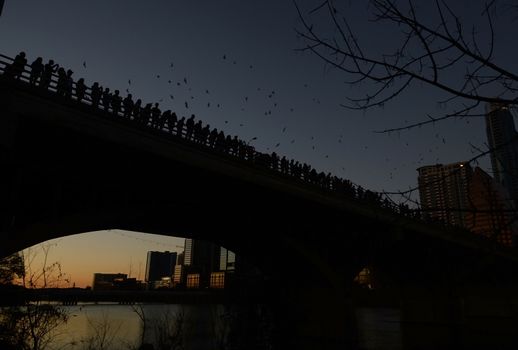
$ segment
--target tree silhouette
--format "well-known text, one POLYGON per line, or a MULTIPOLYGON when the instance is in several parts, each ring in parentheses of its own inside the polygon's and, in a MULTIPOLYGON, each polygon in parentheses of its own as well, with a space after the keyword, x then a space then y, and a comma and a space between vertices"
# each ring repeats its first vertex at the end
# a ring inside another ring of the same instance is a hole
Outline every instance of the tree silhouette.
MULTIPOLYGON (((470 9, 466 10, 468 2, 437 0, 428 2, 387 0, 369 0, 367 10, 371 16, 367 32, 355 30, 352 19, 359 16, 350 3, 331 0, 317 0, 310 5, 294 0, 300 23, 297 33, 305 44, 297 50, 312 53, 347 79, 346 83, 354 88, 342 106, 354 110, 365 110, 383 106, 415 86, 424 86, 436 90, 443 98, 437 102, 442 106, 448 107, 447 112, 437 116, 426 114, 423 119, 414 121, 402 127, 394 127, 378 131, 384 133, 411 129, 453 118, 483 117, 487 114, 483 107, 489 104, 503 108, 515 108, 518 103, 518 74, 501 62, 509 55, 509 46, 502 46, 501 33, 497 29, 502 27, 502 21, 515 21, 518 5, 501 0, 469 1, 470 9), (473 9, 477 10, 478 16, 473 16, 473 9)), ((478 206, 490 207, 490 216, 506 216, 506 229, 518 220, 518 216, 513 205, 500 213, 487 202, 478 206)), ((412 197, 420 188, 413 187, 404 191, 385 192, 386 196, 394 195, 419 205, 412 197)), ((487 150, 476 148, 478 153, 467 162, 476 164, 480 158, 500 151, 487 145, 487 150)), ((463 208, 435 208, 444 211, 457 212, 463 208)), ((485 235, 496 237, 501 228, 485 235)), ((518 144, 518 135, 508 142, 518 144)), ((471 207, 473 214, 481 209, 477 207, 471 207)), ((497 147, 513 146, 506 144, 497 147)), ((479 216, 489 214, 480 212, 479 216)), ((512 169, 504 170, 512 173, 512 169)))
POLYGON ((495 53, 495 17, 499 11, 509 9, 516 10, 516 5, 506 5, 494 0, 480 4, 480 18, 471 23, 453 9, 454 2, 443 0, 436 0, 425 5, 414 1, 378 0, 369 1, 372 31, 369 35, 369 45, 365 45, 352 27, 346 15, 347 8, 333 0, 324 0, 315 7, 304 9, 294 0, 301 24, 297 32, 306 44, 298 50, 311 52, 347 77, 346 83, 357 87, 361 83, 369 83, 365 94, 360 96, 349 96, 342 106, 353 109, 363 110, 378 106, 382 106, 416 84, 423 84, 441 91, 447 96, 440 103, 455 102, 455 110, 440 116, 427 115, 427 119, 399 128, 387 129, 380 132, 397 131, 456 117, 471 117, 484 115, 477 111, 481 104, 492 103, 515 106, 518 102, 518 75, 498 62, 495 53), (374 49, 375 33, 390 31, 390 42, 377 45, 382 49, 374 49), (326 25, 321 25, 324 16, 327 20, 326 25))
MULTIPOLYGON (((48 348, 57 335, 55 331, 68 320, 68 312, 60 306, 43 301, 35 301, 25 300, 22 305, 15 304, 0 308, 0 349, 42 350, 48 348)), ((1 276, 12 280, 16 276, 22 278, 23 286, 30 289, 35 288, 46 288, 57 287, 64 276, 58 263, 49 264, 47 259, 51 246, 43 244, 39 246, 43 254, 43 262, 42 266, 36 266, 34 258, 37 253, 29 248, 23 254, 19 253, 3 259, 0 270, 7 271, 1 276)))
POLYGON ((0 259, 0 285, 9 285, 14 283, 17 278, 23 278, 25 274, 25 270, 23 258, 18 252, 9 256, 0 259))

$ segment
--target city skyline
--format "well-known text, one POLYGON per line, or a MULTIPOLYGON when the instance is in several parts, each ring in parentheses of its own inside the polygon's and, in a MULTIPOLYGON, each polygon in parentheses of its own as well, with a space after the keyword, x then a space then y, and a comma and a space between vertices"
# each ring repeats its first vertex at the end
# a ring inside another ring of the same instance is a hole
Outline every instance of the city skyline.
MULTIPOLYGON (((43 242, 43 244, 50 247, 47 259, 47 266, 57 261, 61 266, 61 270, 66 275, 59 287, 72 287, 74 283, 76 287, 84 288, 92 285, 94 273, 124 273, 140 280, 145 280, 146 262, 148 251, 173 251, 179 253, 184 251, 177 246, 183 246, 185 238, 118 230, 108 230, 104 231, 91 232, 68 236, 43 242), (63 281, 70 278, 69 283, 63 281), (87 249, 89 246, 93 250, 87 249)), ((24 250, 24 254, 34 255, 35 259, 32 263, 32 269, 43 267, 45 256, 40 244, 27 248, 32 251, 24 250)))

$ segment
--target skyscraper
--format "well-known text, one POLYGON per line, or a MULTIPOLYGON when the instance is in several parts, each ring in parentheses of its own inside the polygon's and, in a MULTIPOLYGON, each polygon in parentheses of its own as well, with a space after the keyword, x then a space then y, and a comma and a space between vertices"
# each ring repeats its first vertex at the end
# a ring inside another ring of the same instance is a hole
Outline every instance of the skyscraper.
POLYGON ((496 181, 480 168, 476 167, 473 174, 469 188, 469 198, 468 211, 466 215, 466 227, 475 233, 489 237, 504 245, 512 246, 513 240, 513 236, 516 231, 516 225, 513 218, 512 206, 510 202, 505 200, 505 191, 501 184, 496 181))
POLYGON ((185 268, 187 274, 194 274, 192 273, 200 274, 200 286, 204 287, 209 285, 210 273, 214 271, 219 271, 220 261, 220 247, 213 243, 201 240, 189 239, 185 239, 184 262, 185 268))
POLYGON ((486 113, 486 129, 489 147, 493 150, 491 153, 491 160, 494 179, 504 187, 507 193, 507 199, 511 200, 515 206, 518 202, 518 138, 515 127, 513 117, 507 106, 493 103, 488 105, 486 113))
POLYGON ((146 273, 145 278, 148 283, 156 281, 160 281, 162 277, 172 277, 176 263, 177 253, 168 251, 164 252, 152 251, 147 252, 146 273))
POLYGON ((465 226, 465 210, 468 204, 468 195, 470 179, 472 174, 472 169, 468 163, 464 162, 459 162, 445 165, 441 164, 426 166, 417 169, 418 173, 418 180, 421 206, 424 213, 424 217, 430 219, 436 219, 452 225, 465 226))
POLYGON ((234 253, 223 247, 221 247, 220 252, 220 259, 219 270, 222 271, 231 271, 235 270, 235 266, 236 258, 235 253, 234 253))

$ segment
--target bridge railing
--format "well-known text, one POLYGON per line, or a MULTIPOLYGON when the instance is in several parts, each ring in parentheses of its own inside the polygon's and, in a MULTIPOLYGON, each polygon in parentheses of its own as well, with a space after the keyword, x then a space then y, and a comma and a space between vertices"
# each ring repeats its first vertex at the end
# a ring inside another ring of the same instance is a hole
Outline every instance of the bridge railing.
MULTIPOLYGON (((207 139, 195 139, 192 134, 188 129, 184 123, 180 128, 177 124, 171 127, 168 122, 158 129, 152 120, 139 121, 134 117, 133 111, 126 111, 123 105, 120 106, 121 108, 114 111, 111 105, 106 108, 99 106, 95 107, 99 111, 103 111, 110 116, 124 118, 129 116, 128 120, 136 122, 140 122, 141 126, 148 127, 174 136, 178 136, 184 139, 190 140, 205 146, 211 146, 207 139)), ((80 100, 74 92, 67 98, 86 105, 93 106, 92 89, 90 86, 86 86, 84 95, 80 100)), ((54 72, 51 76, 50 82, 44 89, 58 94, 58 86, 59 78, 58 74, 54 72)), ((0 72, 5 73, 7 68, 13 64, 14 59, 6 55, 0 54, 0 72)), ((240 155, 246 160, 253 160, 259 164, 264 163, 260 156, 262 154, 254 150, 254 152, 244 152, 240 155)), ((31 68, 27 63, 17 79, 30 84, 31 68)), ((72 81, 72 88, 75 92, 77 85, 77 81, 72 81)), ((237 152, 230 150, 230 154, 237 155, 237 152)), ((100 86, 102 92, 104 87, 100 86)), ((212 148, 219 148, 213 145, 212 148)), ((36 87, 38 84, 32 84, 36 87)))
POLYGON ((204 148, 251 164, 261 169, 267 169, 281 175, 306 184, 318 187, 328 192, 362 202, 376 205, 390 210, 401 215, 420 218, 420 211, 412 210, 407 205, 397 205, 388 198, 384 198, 379 194, 356 185, 350 181, 326 174, 317 172, 308 165, 279 157, 276 153, 268 154, 256 151, 254 147, 245 142, 235 138, 231 139, 220 132, 216 134, 200 131, 200 127, 196 128, 185 121, 183 124, 169 119, 164 119, 162 111, 158 117, 152 114, 150 108, 132 107, 136 110, 125 110, 121 97, 113 104, 113 95, 108 96, 109 103, 105 103, 102 99, 94 103, 93 95, 94 91, 90 86, 85 86, 84 96, 78 97, 77 90, 78 83, 72 80, 66 81, 55 72, 51 74, 50 80, 46 86, 41 86, 41 77, 31 77, 32 71, 28 64, 18 68, 18 72, 11 72, 16 60, 0 53, 0 68, 3 78, 17 80, 29 85, 35 90, 50 92, 63 98, 63 100, 72 101, 85 108, 91 107, 93 111, 113 120, 118 120, 165 136, 183 140, 204 148), (62 83, 69 83, 68 92, 59 91, 62 83))

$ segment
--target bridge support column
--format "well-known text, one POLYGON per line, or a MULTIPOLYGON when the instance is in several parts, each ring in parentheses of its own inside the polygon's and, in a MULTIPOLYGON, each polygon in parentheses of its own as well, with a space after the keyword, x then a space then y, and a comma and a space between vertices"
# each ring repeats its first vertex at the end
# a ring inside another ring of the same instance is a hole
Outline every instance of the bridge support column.
MULTIPOLYGON (((9 239, 5 235, 13 224, 14 216, 14 194, 15 180, 17 172, 14 160, 14 155, 15 141, 17 126, 17 119, 15 115, 7 111, 6 100, 0 99, 0 107, 3 112, 0 118, 0 164, 2 164, 2 169, 0 172, 0 232, 2 235, 0 242, 9 239)), ((4 244, 0 244, 0 256, 4 256, 5 252, 3 250, 4 244)))
POLYGON ((463 302, 462 298, 445 291, 423 290, 413 289, 411 290, 406 290, 401 300, 401 323, 402 339, 404 348, 415 349, 430 349, 463 348, 463 321, 464 317, 463 302))
POLYGON ((317 287, 308 286, 297 289, 286 290, 280 295, 274 311, 274 323, 275 327, 273 339, 276 348, 289 349, 334 349, 357 349, 358 343, 357 328, 352 299, 348 297, 345 289, 339 290, 335 288, 317 287))

